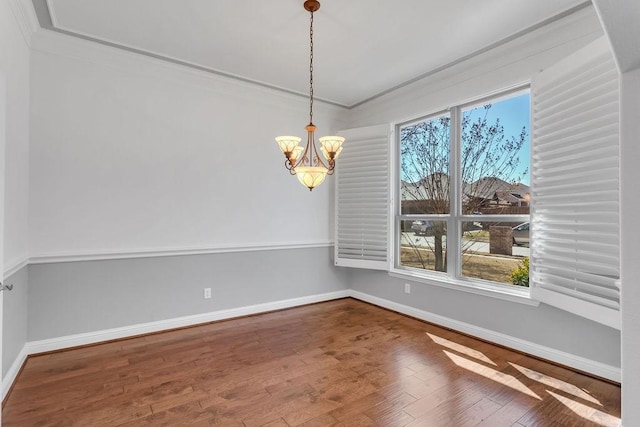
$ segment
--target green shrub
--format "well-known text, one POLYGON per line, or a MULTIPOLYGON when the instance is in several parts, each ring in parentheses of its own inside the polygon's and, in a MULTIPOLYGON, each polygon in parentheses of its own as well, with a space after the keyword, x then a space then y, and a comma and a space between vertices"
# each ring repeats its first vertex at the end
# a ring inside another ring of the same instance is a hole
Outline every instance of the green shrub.
POLYGON ((519 267, 513 270, 510 277, 512 284, 519 286, 523 286, 528 287, 529 285, 529 258, 526 257, 522 259, 519 267))

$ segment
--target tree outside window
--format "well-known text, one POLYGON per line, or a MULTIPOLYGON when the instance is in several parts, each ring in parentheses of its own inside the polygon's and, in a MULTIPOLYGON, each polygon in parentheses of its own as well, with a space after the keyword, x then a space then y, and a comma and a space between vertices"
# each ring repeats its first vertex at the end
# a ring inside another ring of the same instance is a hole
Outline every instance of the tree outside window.
POLYGON ((472 278, 507 284, 512 283, 512 273, 529 254, 529 232, 528 228, 530 196, 529 183, 529 91, 472 105, 452 108, 449 112, 399 126, 399 159, 400 201, 398 218, 399 240, 398 267, 439 272, 457 278, 472 278))

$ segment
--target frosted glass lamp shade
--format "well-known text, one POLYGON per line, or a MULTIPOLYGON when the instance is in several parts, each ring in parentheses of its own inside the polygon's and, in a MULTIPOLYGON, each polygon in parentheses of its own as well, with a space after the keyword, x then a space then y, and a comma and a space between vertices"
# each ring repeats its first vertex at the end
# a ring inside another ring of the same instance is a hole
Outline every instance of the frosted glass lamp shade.
POLYGON ((282 152, 286 154, 288 153, 292 153, 301 141, 301 138, 294 136, 279 136, 275 138, 275 139, 279 146, 282 152))
POLYGON ((290 157, 290 160, 292 164, 296 164, 295 163, 302 154, 304 150, 305 149, 301 146, 296 146, 293 150, 293 151, 290 157))
POLYGON ((327 168, 320 166, 299 166, 295 168, 295 172, 298 179, 302 184, 311 190, 322 183, 325 179, 328 172, 327 168))
POLYGON ((342 149, 342 145, 346 139, 339 136, 326 136, 319 138, 321 145, 321 150, 323 154, 327 160, 332 159, 336 159, 342 149))
MULTIPOLYGON (((330 157, 328 152, 323 145, 322 147, 321 145, 321 151, 326 160, 330 160, 330 157)), ((340 147, 337 152, 333 155, 333 159, 334 161, 336 160, 343 149, 343 147, 340 147)))

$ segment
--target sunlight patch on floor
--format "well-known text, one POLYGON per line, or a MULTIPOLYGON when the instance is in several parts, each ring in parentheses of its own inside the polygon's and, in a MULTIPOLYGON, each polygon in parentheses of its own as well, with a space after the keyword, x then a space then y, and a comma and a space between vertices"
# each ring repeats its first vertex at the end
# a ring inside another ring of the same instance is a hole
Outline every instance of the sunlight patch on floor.
POLYGON ((511 388, 536 399, 542 400, 538 395, 521 382, 514 377, 486 366, 453 353, 443 350, 444 353, 458 366, 489 379, 511 388))
POLYGON ((548 393, 563 404, 573 412, 586 420, 596 423, 602 426, 618 427, 620 424, 620 418, 616 417, 594 408, 566 397, 547 390, 548 393))
POLYGON ((530 379, 541 383, 547 386, 574 396, 589 402, 602 406, 602 404, 594 397, 578 387, 574 385, 561 380, 513 363, 509 362, 514 368, 530 379))
POLYGON ((496 366, 494 362, 481 352, 478 351, 471 348, 454 342, 438 336, 433 334, 427 333, 428 336, 436 343, 442 346, 464 354, 491 365, 496 366))

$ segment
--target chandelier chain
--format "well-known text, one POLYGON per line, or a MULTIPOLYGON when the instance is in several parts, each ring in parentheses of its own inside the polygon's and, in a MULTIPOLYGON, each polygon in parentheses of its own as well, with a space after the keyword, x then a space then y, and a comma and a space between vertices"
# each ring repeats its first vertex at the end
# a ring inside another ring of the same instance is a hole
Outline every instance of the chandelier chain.
POLYGON ((310 78, 309 82, 310 86, 310 124, 313 123, 313 46, 313 24, 314 14, 312 10, 310 13, 310 67, 309 65, 310 78))
POLYGON ((306 11, 310 12, 309 41, 309 123, 305 128, 307 132, 307 140, 304 146, 300 145, 303 139, 296 136, 280 136, 275 139, 286 158, 285 167, 292 175, 296 175, 301 184, 311 190, 322 183, 327 175, 332 175, 335 168, 335 161, 342 150, 344 138, 339 136, 326 136, 319 138, 320 149, 316 146, 315 137, 316 127, 313 123, 313 107, 314 99, 313 76, 314 44, 314 12, 320 9, 320 2, 316 0, 305 0, 303 6, 306 11), (326 163, 320 155, 320 152, 324 157, 326 163))

